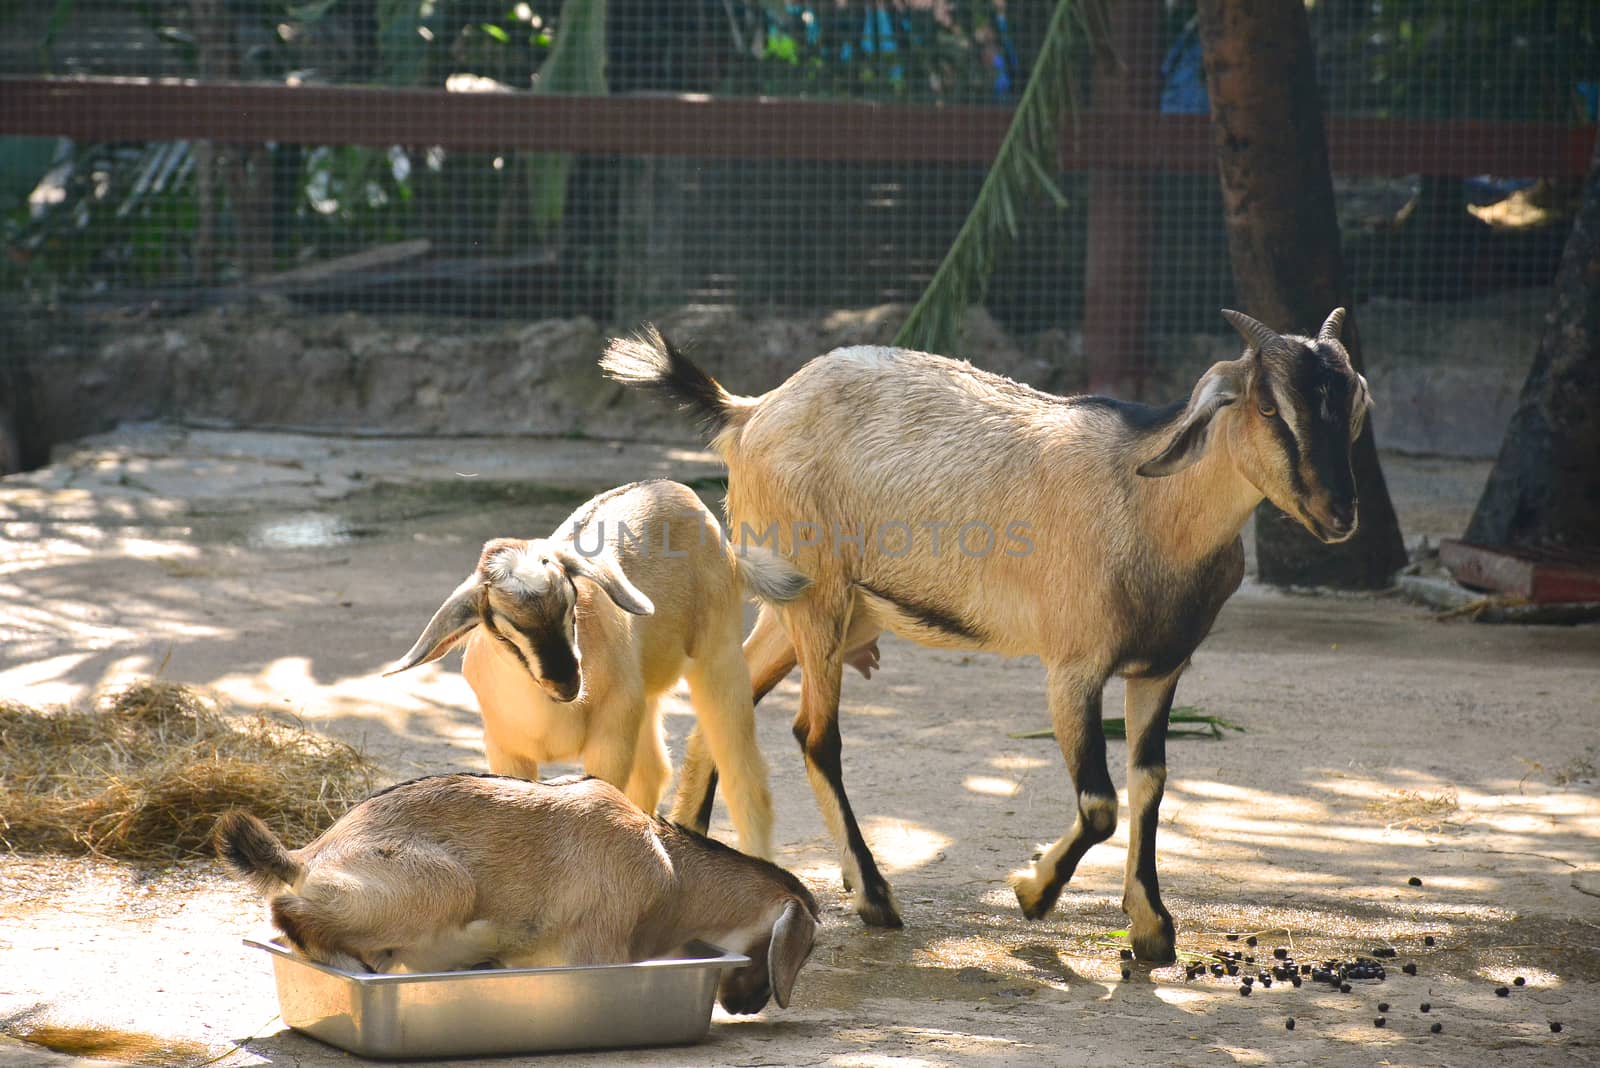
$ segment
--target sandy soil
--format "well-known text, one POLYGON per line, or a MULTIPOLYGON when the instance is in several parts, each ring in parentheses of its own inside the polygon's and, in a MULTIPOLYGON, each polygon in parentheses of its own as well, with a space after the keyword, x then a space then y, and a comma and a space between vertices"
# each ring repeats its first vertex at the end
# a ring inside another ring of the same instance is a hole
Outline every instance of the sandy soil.
MULTIPOLYGON (((1179 691, 1179 701, 1243 724, 1248 733, 1175 744, 1161 828, 1162 879, 1185 952, 1242 948, 1225 934, 1259 932, 1262 960, 1280 944, 1309 959, 1395 947, 1389 979, 1342 994, 1309 985, 1239 996, 1236 980, 1185 981, 1181 968, 1135 969, 1123 980, 1116 939, 1125 831, 1089 855, 1055 912, 1038 924, 1021 921, 1004 877, 1068 824, 1071 789, 1053 742, 1008 737, 1047 724, 1038 663, 969 657, 886 641, 880 677, 847 679, 842 723, 850 795, 906 912, 904 932, 865 930, 852 915, 788 730, 799 686, 786 682, 757 713, 777 799, 780 854, 823 899, 827 924, 789 1010, 717 1020, 703 1047, 548 1059, 601 1063, 758 1065, 1129 1064, 1567 1065, 1594 1062, 1600 1026, 1600 753, 1600 628, 1523 628, 1435 622, 1425 610, 1390 597, 1286 596, 1248 585, 1230 603, 1179 691), (1457 806, 1419 823, 1405 820, 1405 792, 1457 806), (1505 999, 1494 989, 1525 976, 1505 999)), ((105 684, 143 673, 208 686, 240 705, 268 707, 366 747, 391 778, 484 764, 472 698, 452 661, 388 680, 378 677, 469 567, 486 536, 543 532, 589 491, 657 471, 694 479, 719 473, 704 454, 576 441, 362 441, 254 434, 193 434, 146 427, 95 441, 48 469, 0 483, 0 696, 39 704, 80 699, 105 684)), ((196 1043, 227 1065, 327 1066, 349 1058, 282 1028, 266 963, 238 941, 265 928, 262 907, 206 864, 150 873, 111 863, 10 856, 0 859, 0 1018, 128 1028, 196 1043)), ((1388 458, 1389 476, 1408 535, 1454 533, 1464 523, 1484 465, 1388 458)), ((0 1066, 72 1062, 0 1037, 0 1066)), ((686 702, 668 708, 675 740, 690 721, 686 702)))

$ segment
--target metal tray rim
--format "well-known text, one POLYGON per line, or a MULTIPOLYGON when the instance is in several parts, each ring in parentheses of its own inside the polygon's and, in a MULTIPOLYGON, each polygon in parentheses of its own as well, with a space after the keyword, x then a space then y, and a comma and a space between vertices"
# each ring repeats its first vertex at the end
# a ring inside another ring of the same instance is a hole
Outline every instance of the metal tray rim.
POLYGON ((710 950, 714 954, 703 957, 675 958, 597 965, 572 965, 526 968, 504 968, 479 970, 390 974, 353 973, 298 956, 277 942, 275 936, 267 935, 260 938, 244 937, 243 944, 333 977, 361 985, 385 986, 422 982, 449 982, 499 980, 526 976, 631 969, 731 968, 742 967, 752 962, 746 955, 729 951, 705 942, 697 941, 689 944, 710 950))

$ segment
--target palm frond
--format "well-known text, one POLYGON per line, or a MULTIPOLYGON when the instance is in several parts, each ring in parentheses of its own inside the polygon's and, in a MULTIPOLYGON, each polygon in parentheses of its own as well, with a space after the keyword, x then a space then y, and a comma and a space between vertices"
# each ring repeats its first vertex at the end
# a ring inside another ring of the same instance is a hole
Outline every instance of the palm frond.
POLYGON ((1055 173, 1059 125, 1063 116, 1076 112, 1076 84, 1070 67, 1091 48, 1102 48, 1106 42, 1104 0, 1059 0, 1049 23, 1036 60, 1009 127, 972 208, 941 263, 895 339, 896 345, 946 353, 956 346, 965 309, 982 300, 996 262, 1015 239, 1033 201, 1045 196, 1060 209, 1069 202, 1051 176, 1055 173))

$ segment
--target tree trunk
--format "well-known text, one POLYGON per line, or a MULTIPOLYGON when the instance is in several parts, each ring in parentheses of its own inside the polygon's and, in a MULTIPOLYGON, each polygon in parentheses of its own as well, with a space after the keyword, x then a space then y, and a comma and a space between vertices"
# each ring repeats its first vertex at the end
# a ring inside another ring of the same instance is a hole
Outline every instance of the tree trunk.
MULTIPOLYGON (((1149 273, 1154 178, 1146 171, 1122 168, 1097 168, 1089 173, 1085 263, 1083 340, 1089 366, 1089 390, 1142 400, 1148 369, 1149 273)), ((1148 114, 1159 109, 1162 17, 1162 0, 1123 0, 1111 9, 1108 16, 1113 54, 1098 57, 1093 82, 1093 105, 1102 114, 1148 114)))
POLYGON ((1598 140, 1579 210, 1567 241, 1554 284, 1554 301, 1540 344, 1495 464, 1465 535, 1468 542, 1485 545, 1600 547, 1600 341, 1600 144, 1598 140))
MULTIPOLYGON (((1283 333, 1313 333, 1334 306, 1349 306, 1312 48, 1303 0, 1199 0, 1199 23, 1232 267, 1240 309, 1283 333)), ((1385 588, 1407 556, 1379 463, 1370 419, 1354 450, 1354 470, 1360 503, 1358 534, 1340 545, 1324 545, 1267 502, 1257 511, 1256 542, 1260 577, 1269 584, 1385 588)), ((1363 366, 1359 333, 1353 316, 1346 319, 1341 337, 1358 371, 1363 366)))

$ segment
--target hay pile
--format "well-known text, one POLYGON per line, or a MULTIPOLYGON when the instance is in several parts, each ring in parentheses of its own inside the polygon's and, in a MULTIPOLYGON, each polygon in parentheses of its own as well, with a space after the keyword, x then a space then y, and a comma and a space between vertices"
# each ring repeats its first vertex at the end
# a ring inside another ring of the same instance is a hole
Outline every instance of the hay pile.
POLYGON ((244 807, 260 816, 292 845, 304 844, 370 791, 372 767, 360 753, 344 743, 262 717, 228 718, 212 703, 186 686, 142 681, 103 696, 97 708, 39 710, 0 701, 0 845, 18 853, 85 853, 140 862, 167 862, 210 853, 209 836, 217 817, 230 808, 244 807))

